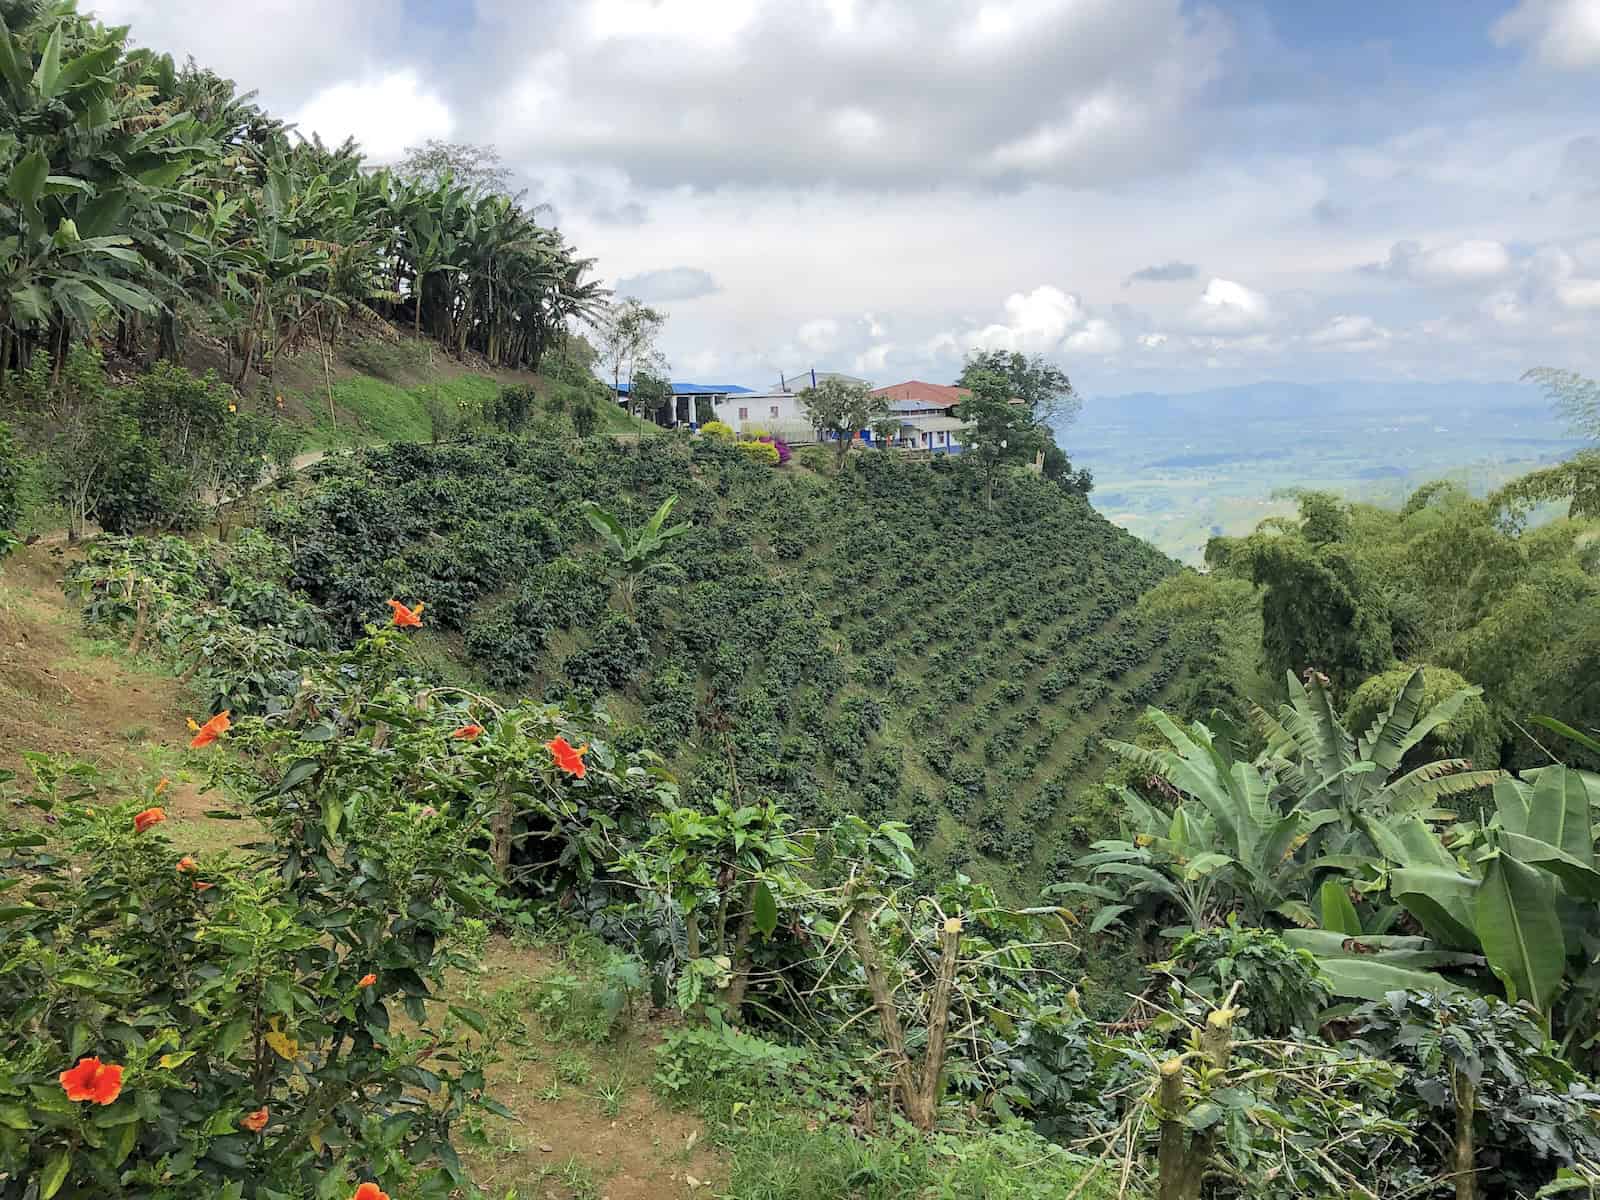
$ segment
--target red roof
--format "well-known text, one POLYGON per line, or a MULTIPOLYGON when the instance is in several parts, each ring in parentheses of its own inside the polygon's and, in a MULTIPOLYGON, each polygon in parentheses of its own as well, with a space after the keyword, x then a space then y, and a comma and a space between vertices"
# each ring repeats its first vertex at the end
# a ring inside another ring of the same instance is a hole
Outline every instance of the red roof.
POLYGON ((949 408, 958 405, 970 396, 970 390, 962 387, 941 385, 914 380, 875 389, 872 394, 886 399, 913 401, 926 404, 929 408, 949 408))

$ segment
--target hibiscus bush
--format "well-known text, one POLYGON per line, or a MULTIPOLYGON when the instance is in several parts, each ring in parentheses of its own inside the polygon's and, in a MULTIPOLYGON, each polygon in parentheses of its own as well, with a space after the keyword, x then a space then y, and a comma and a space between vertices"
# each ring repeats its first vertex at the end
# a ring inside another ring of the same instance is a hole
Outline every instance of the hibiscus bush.
MULTIPOLYGON (((325 768, 338 779, 344 803, 307 804, 317 785, 305 767, 275 773, 238 765, 219 771, 254 806, 270 835, 241 854, 193 855, 167 837, 159 793, 108 803, 114 789, 85 766, 38 759, 39 785, 25 799, 45 817, 0 838, 0 1197, 348 1197, 358 1182, 371 1179, 411 1196, 442 1197, 467 1184, 450 1133, 470 1107, 505 1112, 484 1094, 484 1069, 492 1053, 483 1019, 471 1010, 430 1002, 447 968, 468 965, 449 949, 451 929, 480 908, 490 867, 475 826, 458 814, 430 808, 364 771, 355 747, 325 736, 325 768)), ((219 756, 208 744, 238 732, 217 719, 195 734, 196 755, 219 756)))

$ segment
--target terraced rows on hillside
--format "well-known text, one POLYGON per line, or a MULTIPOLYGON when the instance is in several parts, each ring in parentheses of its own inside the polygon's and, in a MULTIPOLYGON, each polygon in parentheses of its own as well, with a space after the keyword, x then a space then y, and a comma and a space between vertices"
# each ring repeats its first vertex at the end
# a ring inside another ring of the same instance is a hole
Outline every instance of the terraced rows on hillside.
POLYGON ((1176 567, 1156 551, 1102 519, 1081 499, 1033 477, 1012 480, 989 513, 969 473, 955 460, 920 464, 877 453, 854 456, 840 477, 754 465, 732 448, 665 437, 630 446, 597 441, 578 448, 509 440, 441 447, 396 446, 322 469, 322 480, 270 525, 293 550, 295 579, 349 635, 392 595, 427 602, 431 625, 483 680, 508 693, 592 696, 618 717, 617 741, 659 750, 692 785, 727 788, 732 758, 740 787, 777 790, 805 820, 844 810, 905 820, 936 860, 989 875, 1046 873, 1066 838, 1082 841, 1105 816, 1090 787, 1105 740, 1163 694, 1182 669, 1185 649, 1135 613, 1137 597, 1176 567), (680 498, 674 516, 697 527, 640 586, 633 613, 617 606, 605 559, 590 537, 580 503, 591 498, 637 524, 672 494, 680 498))

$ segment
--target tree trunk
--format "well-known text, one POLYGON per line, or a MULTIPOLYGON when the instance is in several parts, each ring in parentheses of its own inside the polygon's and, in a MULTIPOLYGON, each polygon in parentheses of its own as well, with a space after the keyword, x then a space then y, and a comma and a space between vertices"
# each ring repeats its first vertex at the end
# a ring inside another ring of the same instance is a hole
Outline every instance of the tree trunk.
POLYGON ((1183 1084, 1183 1065, 1181 1059, 1174 1057, 1162 1062, 1158 1069, 1158 1100, 1161 1114, 1158 1153, 1158 1200, 1185 1200, 1185 1186, 1187 1179, 1187 1136, 1183 1118, 1186 1112, 1183 1084))
POLYGON ((1451 1165, 1454 1175, 1456 1200, 1476 1200, 1478 1193, 1476 1186, 1474 1140, 1473 1130, 1476 1104, 1475 1087, 1471 1080, 1457 1069, 1452 1068, 1452 1080, 1456 1111, 1456 1126, 1451 1165))
POLYGON ((148 595, 141 591, 137 604, 135 628, 128 648, 129 654, 137 654, 141 649, 146 629, 148 613, 148 595))
POLYGON ((753 934, 755 918, 754 903, 756 884, 752 882, 745 891, 745 909, 739 924, 730 960, 732 965, 732 978, 722 997, 731 1021, 737 1024, 740 1011, 747 991, 751 966, 749 947, 753 934))
MULTIPOLYGON (((1189 1135, 1185 1121, 1189 1104, 1184 1093, 1184 1063, 1182 1057, 1172 1057, 1161 1063, 1158 1069, 1157 1101, 1161 1118, 1158 1151, 1158 1200, 1199 1200, 1204 1176, 1214 1148, 1215 1128, 1189 1135)), ((1200 1035, 1200 1049, 1212 1070, 1224 1071, 1231 1057, 1232 1025, 1238 1011, 1232 1004, 1239 988, 1236 983, 1223 1006, 1209 1013, 1200 1035)))
POLYGON ((492 854, 497 869, 502 879, 508 878, 512 847, 515 806, 511 795, 503 795, 491 823, 492 854))
POLYGON ((881 966, 863 908, 858 903, 850 910, 849 923, 878 1017, 886 1048, 895 1071, 895 1087, 908 1117, 919 1129, 930 1130, 933 1124, 932 1115, 920 1109, 920 1094, 906 1047, 904 1034, 888 980, 881 966))
POLYGON ((950 1004, 959 953, 961 922, 958 918, 947 918, 941 933, 941 955, 936 982, 930 1005, 926 1045, 920 1083, 921 1089, 920 1106, 927 1115, 928 1125, 923 1127, 931 1129, 938 1110, 945 1059, 950 1004))

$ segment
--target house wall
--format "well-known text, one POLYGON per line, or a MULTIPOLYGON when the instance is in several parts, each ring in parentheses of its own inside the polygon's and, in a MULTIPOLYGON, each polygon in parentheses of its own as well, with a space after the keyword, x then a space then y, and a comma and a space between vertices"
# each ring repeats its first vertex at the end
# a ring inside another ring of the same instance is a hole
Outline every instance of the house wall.
POLYGON ((733 395, 715 405, 717 419, 730 426, 737 432, 744 432, 748 429, 772 430, 775 425, 778 432, 787 432, 798 429, 810 430, 810 425, 796 395, 791 393, 733 395))

